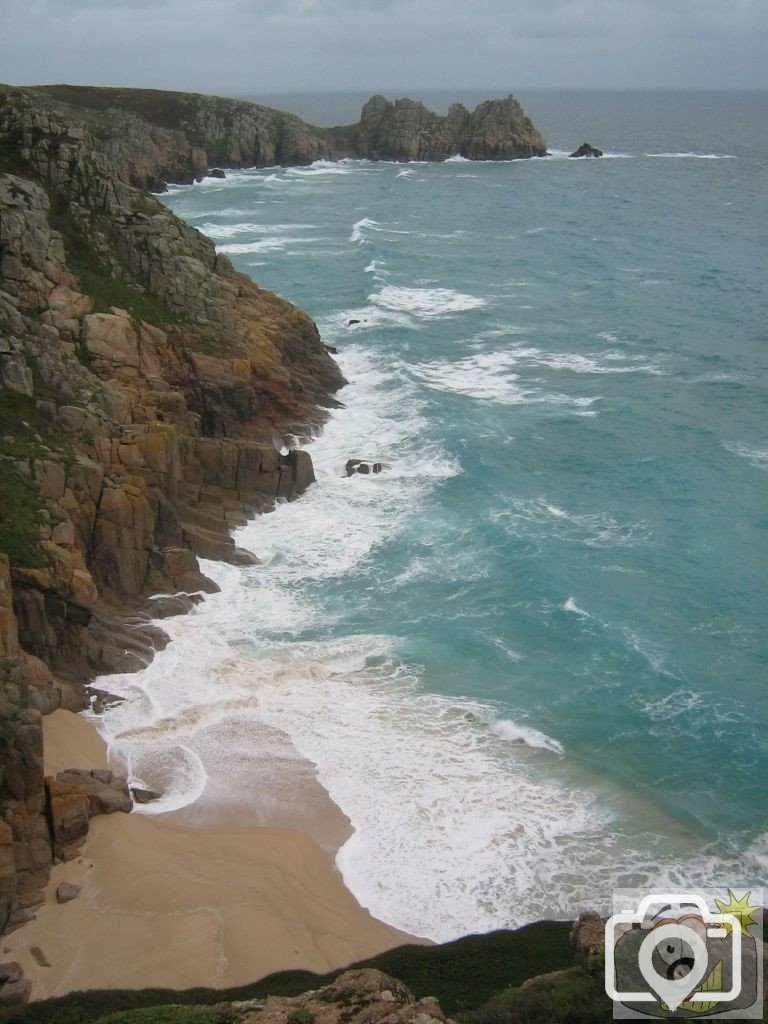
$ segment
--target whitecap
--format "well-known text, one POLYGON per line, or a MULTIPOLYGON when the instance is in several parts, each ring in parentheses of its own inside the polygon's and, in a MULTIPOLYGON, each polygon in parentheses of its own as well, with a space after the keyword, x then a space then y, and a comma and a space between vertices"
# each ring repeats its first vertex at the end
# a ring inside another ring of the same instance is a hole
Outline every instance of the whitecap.
POLYGON ((737 159, 736 155, 725 154, 703 153, 699 153, 691 151, 683 152, 644 153, 645 157, 658 158, 687 159, 720 160, 725 159, 737 159))
POLYGON ((759 448, 755 446, 741 442, 722 442, 723 447, 729 452, 747 460, 753 467, 764 471, 768 471, 768 448, 759 448))
POLYGON ((300 244, 304 244, 321 241, 320 239, 275 235, 277 236, 266 237, 256 241, 239 243, 225 243, 217 246, 217 251, 230 255, 241 255, 284 250, 289 246, 300 244))
POLYGON ((368 217, 364 217, 354 223, 349 241, 361 245, 367 242, 366 232, 371 231, 380 230, 381 227, 378 222, 368 217))
POLYGON ((548 750, 563 756, 565 752, 564 747, 558 741, 531 727, 518 724, 508 719, 498 719, 490 729, 493 733, 505 740, 514 743, 522 743, 532 748, 548 750))
POLYGON ((417 288, 398 286, 386 286, 368 296, 368 301, 387 309, 406 312, 421 318, 432 318, 445 316, 482 307, 486 304, 486 299, 466 294, 447 288, 417 288))
POLYGON ((247 222, 241 222, 234 224, 223 224, 212 222, 205 222, 197 227, 202 233, 214 239, 224 239, 236 237, 243 234, 255 234, 259 235, 272 234, 283 234, 294 231, 317 230, 317 225, 293 223, 287 224, 259 224, 247 222))
POLYGON ((586 611, 578 606, 573 597, 569 597, 564 603, 562 607, 564 611, 567 611, 577 615, 583 618, 592 618, 592 616, 586 611))
MULTIPOLYGON (((508 498, 503 507, 491 512, 491 521, 500 524, 511 536, 522 537, 538 536, 551 537, 563 543, 573 543, 595 548, 633 547, 647 542, 652 535, 650 528, 644 521, 622 523, 604 510, 593 512, 575 512, 564 509, 543 497, 533 498, 508 498)), ((564 610, 574 611, 571 606, 564 610)))
POLYGON ((582 396, 574 397, 544 390, 534 383, 522 383, 519 374, 512 371, 517 359, 516 352, 507 350, 500 352, 480 352, 454 362, 443 360, 412 365, 409 371, 431 389, 462 395, 469 398, 509 405, 542 404, 565 406, 583 411, 596 402, 597 398, 582 396))

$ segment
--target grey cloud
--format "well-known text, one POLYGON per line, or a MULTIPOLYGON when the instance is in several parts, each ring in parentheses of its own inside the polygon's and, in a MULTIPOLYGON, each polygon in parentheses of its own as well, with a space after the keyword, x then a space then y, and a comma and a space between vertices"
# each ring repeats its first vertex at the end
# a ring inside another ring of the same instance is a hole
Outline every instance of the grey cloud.
POLYGON ((23 7, 14 0, 0 0, 0 78, 18 82, 71 81, 229 92, 443 88, 487 87, 492 90, 542 86, 558 87, 765 86, 766 5, 763 0, 609 0, 187 0, 34 0, 23 7))

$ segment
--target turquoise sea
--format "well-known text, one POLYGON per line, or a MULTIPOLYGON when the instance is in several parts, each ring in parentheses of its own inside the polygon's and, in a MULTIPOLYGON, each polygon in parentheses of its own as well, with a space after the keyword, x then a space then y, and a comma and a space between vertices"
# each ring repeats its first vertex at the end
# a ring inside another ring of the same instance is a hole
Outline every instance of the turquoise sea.
MULTIPOLYGON (((766 93, 539 94, 518 96, 551 147, 547 158, 504 163, 320 163, 307 168, 247 170, 170 192, 168 206, 215 241, 239 269, 311 313, 350 381, 323 433, 310 444, 319 482, 304 498, 248 525, 238 540, 265 561, 248 570, 208 565, 224 592, 170 625, 174 642, 146 672, 118 681, 131 700, 110 712, 101 727, 135 776, 167 795, 154 812, 198 805, 234 787, 259 821, 279 821, 301 793, 280 786, 307 762, 356 830, 336 857, 346 883, 375 915, 407 930, 439 939, 608 904, 612 886, 655 882, 757 884, 768 877, 768 356, 765 310, 767 195, 766 93), (350 456, 387 463, 380 476, 345 478, 343 465, 350 456), (585 138, 607 151, 602 161, 565 158, 585 138)), ((338 98, 329 98, 327 122, 352 119, 338 98)))

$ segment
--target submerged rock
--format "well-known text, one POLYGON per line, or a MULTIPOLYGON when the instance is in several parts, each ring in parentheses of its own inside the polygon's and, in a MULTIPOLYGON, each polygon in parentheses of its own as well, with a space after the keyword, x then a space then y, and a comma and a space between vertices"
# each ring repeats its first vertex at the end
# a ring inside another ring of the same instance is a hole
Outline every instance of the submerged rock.
POLYGON ((593 157, 598 158, 604 155, 603 151, 587 142, 583 142, 579 147, 579 148, 569 155, 572 158, 593 157))

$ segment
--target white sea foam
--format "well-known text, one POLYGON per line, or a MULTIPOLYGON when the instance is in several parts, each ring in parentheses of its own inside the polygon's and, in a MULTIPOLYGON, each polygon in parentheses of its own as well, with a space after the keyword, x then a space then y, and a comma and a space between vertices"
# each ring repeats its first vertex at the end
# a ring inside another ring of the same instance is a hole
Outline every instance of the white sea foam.
POLYGON ((700 153, 689 151, 683 152, 644 153, 646 157, 661 158, 688 159, 723 160, 737 159, 736 155, 726 154, 700 153))
MULTIPOLYGON (((491 513, 491 520, 501 525, 510 535, 523 538, 533 536, 550 537, 561 542, 578 544, 594 548, 632 547, 647 543, 652 535, 649 525, 642 521, 623 523, 604 510, 592 512, 576 512, 565 510, 542 496, 534 498, 508 498, 502 507, 491 513)), ((573 611, 573 606, 565 609, 573 611)))
POLYGON ((406 312, 420 318, 433 318, 445 316, 482 307, 486 304, 485 299, 445 288, 420 288, 396 286, 384 286, 368 297, 368 301, 389 310, 406 312))
POLYGON ((362 245, 368 241, 367 234, 371 231, 381 230, 381 226, 375 220, 365 217, 354 223, 349 241, 362 245))
POLYGON ((284 505, 241 531, 238 541, 259 551, 265 564, 246 570, 208 562, 202 566, 223 588, 187 616, 164 621, 173 642, 142 673, 109 677, 109 690, 127 698, 98 720, 113 755, 122 760, 133 780, 165 791, 162 800, 138 810, 150 814, 204 801, 216 779, 226 778, 230 790, 252 786, 251 799, 258 802, 261 789, 244 754, 242 735, 259 736, 266 725, 316 768, 319 779, 352 822, 355 832, 337 856, 341 872, 358 899, 376 915, 405 929, 439 938, 516 923, 577 905, 596 884, 584 843, 602 844, 607 822, 586 793, 542 779, 538 758, 561 752, 559 743, 533 727, 498 719, 498 708, 466 699, 442 697, 421 691, 418 668, 400 660, 397 636, 359 633, 326 639, 336 611, 312 599, 312 582, 366 574, 372 553, 417 512, 434 488, 460 468, 425 438, 418 397, 402 370, 377 363, 354 347, 344 354, 341 367, 353 384, 343 395, 348 408, 336 412, 312 450, 319 483, 300 502, 284 505), (349 454, 383 458, 392 468, 377 478, 346 478, 342 469, 349 454))
POLYGON ((284 250, 290 246, 320 241, 320 239, 308 238, 299 238, 288 235, 276 235, 266 237, 256 241, 239 243, 227 243, 217 246, 217 251, 230 255, 239 255, 279 251, 284 250))
POLYGON ((226 239, 236 237, 240 235, 283 235, 295 231, 317 230, 317 225, 293 223, 285 224, 259 224, 248 222, 240 222, 233 224, 223 224, 212 222, 205 222, 198 227, 201 232, 214 239, 226 239))
POLYGON ((573 613, 583 618, 591 618, 592 616, 586 611, 577 605, 573 597, 569 597, 563 605, 563 610, 573 613))
MULTIPOLYGON (((598 163, 604 159, 672 158, 679 159, 703 159, 707 160, 736 159, 732 154, 698 153, 693 151, 653 153, 653 152, 636 153, 605 150, 602 159, 598 160, 591 158, 573 158, 570 162, 577 164, 587 162, 591 164, 598 163)), ((570 150, 553 148, 548 151, 546 156, 540 159, 549 160, 557 160, 570 159, 570 150)))
POLYGON ((516 723, 508 719, 499 719, 492 727, 492 731, 503 739, 513 743, 523 743, 532 748, 549 750, 564 757, 565 751, 561 743, 536 729, 516 723))
POLYGON ((445 159, 444 163, 467 163, 472 162, 460 154, 456 154, 452 156, 445 159))
POLYGON ((583 410, 593 404, 598 399, 582 396, 574 397, 542 389, 539 384, 532 382, 522 382, 519 374, 512 371, 517 361, 517 354, 512 350, 496 352, 481 352, 456 361, 441 360, 412 366, 410 372, 431 389, 462 395, 478 400, 510 405, 537 404, 551 404, 583 410))
POLYGON ((723 442, 723 447, 728 451, 740 457, 748 460, 753 467, 764 471, 768 471, 768 448, 760 448, 741 442, 723 442))
POLYGON ((414 319, 406 314, 372 305, 341 310, 318 319, 318 326, 323 337, 331 341, 336 340, 352 331, 364 331, 383 327, 394 326, 409 328, 414 326, 414 319))
POLYGON ((652 701, 645 701, 640 708, 641 713, 654 721, 664 721, 684 715, 688 715, 692 712, 705 706, 704 700, 701 694, 686 688, 679 688, 662 698, 652 701))
POLYGON ((293 177, 304 178, 310 177, 313 178, 320 176, 346 176, 355 172, 355 169, 348 165, 344 165, 325 161, 318 161, 307 167, 295 167, 286 169, 286 174, 293 177))

